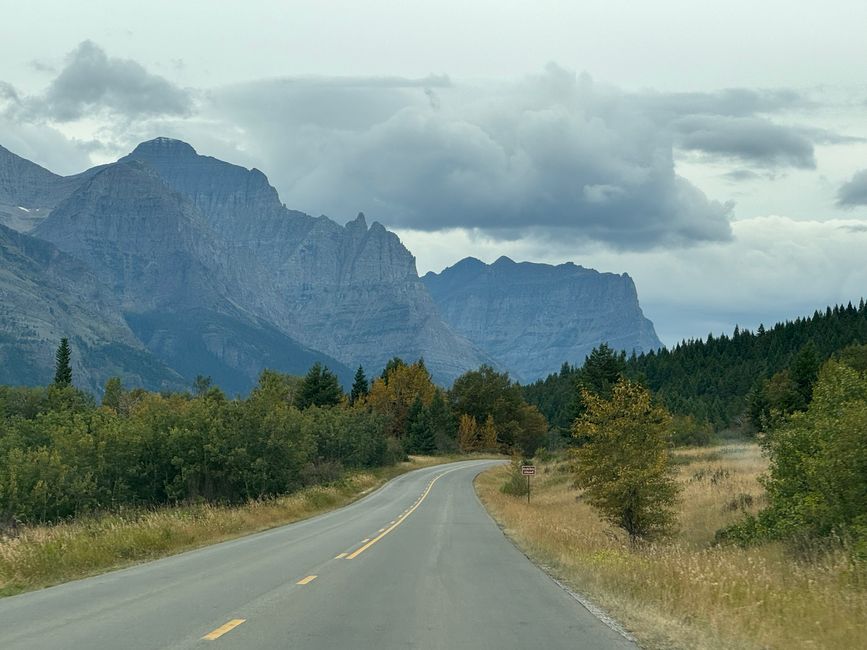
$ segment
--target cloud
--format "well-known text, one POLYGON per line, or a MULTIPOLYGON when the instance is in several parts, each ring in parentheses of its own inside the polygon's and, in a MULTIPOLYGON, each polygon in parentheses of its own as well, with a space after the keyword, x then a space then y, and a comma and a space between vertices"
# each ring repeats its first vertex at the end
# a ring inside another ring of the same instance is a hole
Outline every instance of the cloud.
POLYGON ((277 80, 213 91, 208 117, 221 118, 241 127, 255 143, 263 166, 288 205, 343 218, 362 210, 389 226, 433 231, 456 227, 479 228, 501 239, 513 239, 531 232, 555 238, 598 241, 624 248, 645 248, 665 244, 680 245, 729 239, 730 204, 713 201, 674 172, 671 139, 617 90, 596 84, 588 77, 551 66, 543 73, 517 82, 471 86, 425 80, 277 80))
POLYGON ((708 155, 741 160, 760 167, 792 167, 804 169, 815 169, 816 163, 812 142, 795 129, 778 125, 764 118, 703 115, 691 115, 680 118, 673 124, 677 145, 682 149, 701 152, 708 155))
POLYGON ((800 92, 792 89, 759 89, 731 88, 713 92, 681 92, 665 93, 649 91, 635 94, 631 99, 645 112, 661 122, 669 122, 685 115, 710 115, 734 117, 744 117, 812 106, 813 102, 800 92))
POLYGON ((855 173, 852 178, 840 187, 837 194, 837 203, 840 207, 849 208, 867 205, 867 168, 855 173))
POLYGON ((52 81, 42 97, 31 98, 30 106, 35 113, 60 122, 77 120, 96 111, 105 110, 127 118, 166 115, 184 116, 191 114, 192 102, 189 92, 178 87, 162 77, 150 73, 142 66, 133 60, 110 57, 92 41, 84 41, 68 55, 64 67, 52 81))

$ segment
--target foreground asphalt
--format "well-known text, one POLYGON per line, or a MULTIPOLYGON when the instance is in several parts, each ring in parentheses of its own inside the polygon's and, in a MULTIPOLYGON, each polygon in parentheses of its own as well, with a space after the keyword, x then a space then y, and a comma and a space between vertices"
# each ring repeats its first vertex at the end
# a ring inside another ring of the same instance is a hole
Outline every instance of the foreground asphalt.
POLYGON ((302 522, 111 573, 0 600, 0 649, 14 649, 289 648, 321 650, 414 648, 435 649, 631 648, 635 647, 596 618, 526 558, 504 536, 476 498, 472 478, 495 461, 468 461, 418 470, 402 476, 350 506, 302 522))

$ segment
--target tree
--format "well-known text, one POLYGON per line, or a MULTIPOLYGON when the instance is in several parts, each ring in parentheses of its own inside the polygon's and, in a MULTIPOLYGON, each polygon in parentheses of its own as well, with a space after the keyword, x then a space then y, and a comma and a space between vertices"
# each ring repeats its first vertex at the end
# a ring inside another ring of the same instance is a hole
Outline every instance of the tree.
POLYGON ((458 430, 458 443, 460 451, 464 453, 468 453, 477 450, 479 445, 478 434, 478 425, 477 421, 473 416, 466 414, 461 414, 458 430))
POLYGON ((507 373, 499 373, 487 365, 483 365, 477 370, 468 371, 456 379, 449 393, 449 398, 453 411, 457 414, 467 414, 475 418, 476 422, 485 422, 488 416, 493 416, 496 429, 499 435, 499 441, 508 448, 515 444, 515 436, 519 430, 521 411, 524 402, 520 387, 512 383, 507 373))
POLYGON ((209 376, 197 375, 193 383, 193 391, 194 395, 199 396, 203 395, 209 391, 212 385, 212 378, 209 376))
POLYGON ((361 400, 363 401, 369 394, 369 384, 361 364, 356 371, 350 395, 350 404, 355 404, 361 400))
POLYGON ((641 538, 653 538, 669 531, 674 522, 673 507, 676 501, 678 488, 673 476, 669 450, 670 417, 665 409, 652 403, 650 392, 638 384, 621 378, 613 387, 610 400, 583 390, 582 399, 586 407, 585 411, 575 422, 572 435, 585 439, 586 443, 575 451, 576 467, 576 485, 582 488, 589 503, 610 523, 626 531, 632 543, 641 538))
POLYGON ((592 394, 608 399, 614 386, 623 374, 626 368, 626 361, 625 352, 615 352, 607 343, 603 343, 591 351, 587 357, 578 375, 578 385, 592 394))
POLYGON ((304 409, 314 405, 322 407, 333 406, 340 402, 342 392, 336 375, 320 363, 316 361, 307 373, 295 398, 295 406, 300 409, 304 409))
POLYGON ((407 453, 418 454, 433 454, 436 450, 436 445, 435 434, 431 427, 429 409, 422 404, 421 398, 417 396, 410 409, 407 420, 407 436, 408 440, 406 449, 407 453))
POLYGON ((120 378, 115 376, 108 379, 105 385, 102 401, 102 406, 110 408, 118 414, 121 410, 121 402, 124 394, 122 383, 120 378))
POLYGON ((411 407, 416 398, 420 399, 423 406, 429 406, 437 391, 430 374, 421 360, 409 365, 402 362, 393 364, 385 379, 377 378, 371 387, 367 402, 374 410, 390 418, 392 435, 397 438, 404 438, 407 434, 407 418, 411 407))
POLYGON ((757 518, 761 534, 768 537, 798 541, 832 536, 852 542, 855 550, 867 556, 867 409, 867 375, 838 362, 830 361, 821 369, 810 406, 806 411, 794 414, 774 432, 769 441, 770 471, 765 483, 769 505, 757 518))
POLYGON ((60 387, 70 386, 72 383, 71 354, 68 338, 63 337, 57 350, 55 355, 56 365, 54 381, 54 385, 60 387))
POLYGON ((486 419, 484 424, 479 432, 480 443, 481 450, 491 452, 497 450, 497 433, 493 416, 489 414, 486 419))
POLYGON ((386 365, 381 374, 380 378, 387 383, 391 374, 396 370, 401 367, 406 367, 407 364, 399 357, 395 356, 388 361, 386 365))

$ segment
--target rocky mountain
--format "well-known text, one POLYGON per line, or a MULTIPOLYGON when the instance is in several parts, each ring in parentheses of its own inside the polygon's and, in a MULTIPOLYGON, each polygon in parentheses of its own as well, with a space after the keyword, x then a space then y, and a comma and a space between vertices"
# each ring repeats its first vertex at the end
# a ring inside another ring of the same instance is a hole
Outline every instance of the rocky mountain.
POLYGON ((394 234, 375 222, 369 229, 362 215, 345 226, 285 208, 263 174, 198 154, 187 143, 161 138, 140 145, 122 160, 70 177, 60 177, 8 152, 0 152, 3 205, 27 208, 28 219, 14 212, 5 222, 51 244, 83 264, 114 302, 140 345, 187 379, 203 373, 231 392, 248 390, 264 366, 300 374, 315 361, 323 361, 347 381, 359 362, 375 374, 394 354, 410 359, 424 357, 435 378, 444 382, 489 359, 446 326, 417 275, 414 258, 394 234))
POLYGON ((197 154, 190 145, 163 137, 139 145, 125 160, 140 161, 157 172, 167 185, 194 203, 215 234, 226 243, 227 267, 243 270, 243 277, 236 280, 235 301, 311 348, 322 351, 349 365, 361 364, 375 373, 394 355, 413 360, 422 356, 435 378, 446 383, 469 368, 492 361, 469 342, 446 327, 432 299, 418 278, 414 258, 395 235, 376 222, 368 227, 363 214, 343 227, 323 215, 317 218, 285 207, 263 173, 197 154))
POLYGON ((161 389, 174 389, 186 384, 179 374, 152 356, 135 336, 123 318, 119 303, 85 264, 44 241, 22 234, 0 225, 0 379, 0 384, 46 384, 52 380, 54 369, 54 351, 61 337, 69 337, 76 353, 73 357, 73 371, 79 385, 96 392, 112 374, 121 376, 128 385, 145 385, 161 389))
POLYGON ((529 382, 558 371, 564 361, 580 365, 594 346, 606 342, 616 349, 641 352, 662 347, 652 324, 642 313, 633 281, 627 274, 602 273, 569 263, 556 266, 531 263, 517 263, 506 257, 502 257, 490 266, 474 258, 467 258, 439 273, 428 273, 422 279, 448 324, 498 361, 519 380, 529 382))

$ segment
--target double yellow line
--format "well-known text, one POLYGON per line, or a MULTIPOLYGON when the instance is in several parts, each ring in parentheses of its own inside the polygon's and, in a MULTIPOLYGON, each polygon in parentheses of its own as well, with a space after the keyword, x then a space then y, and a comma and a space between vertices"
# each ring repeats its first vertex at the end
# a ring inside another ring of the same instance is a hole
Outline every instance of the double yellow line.
POLYGON ((377 536, 344 558, 349 560, 353 559, 371 547, 387 535, 397 527, 418 508, 428 495, 436 482, 443 476, 458 468, 455 468, 442 473, 436 476, 428 485, 426 489, 412 507, 394 521, 389 527, 384 530, 377 536))

